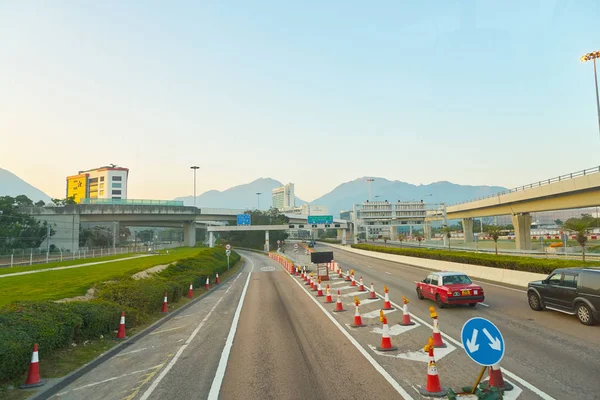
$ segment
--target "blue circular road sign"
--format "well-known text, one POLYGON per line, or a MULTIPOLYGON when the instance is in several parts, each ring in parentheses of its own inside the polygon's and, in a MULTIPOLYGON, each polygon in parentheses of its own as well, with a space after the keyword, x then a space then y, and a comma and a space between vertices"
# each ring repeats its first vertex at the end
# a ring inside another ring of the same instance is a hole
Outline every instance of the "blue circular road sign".
POLYGON ((473 361, 483 366, 492 366, 499 363, 504 356, 505 348, 504 340, 499 330, 493 323, 486 319, 478 317, 470 319, 463 325, 461 333, 461 340, 467 354, 473 361))

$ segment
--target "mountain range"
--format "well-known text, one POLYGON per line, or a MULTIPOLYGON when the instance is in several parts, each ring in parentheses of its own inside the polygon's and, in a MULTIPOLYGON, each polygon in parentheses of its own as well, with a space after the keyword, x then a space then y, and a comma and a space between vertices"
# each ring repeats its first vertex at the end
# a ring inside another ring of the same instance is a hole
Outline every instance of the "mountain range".
POLYGON ((0 168, 0 196, 10 196, 15 197, 19 195, 25 195, 34 202, 41 200, 47 203, 51 200, 50 196, 26 182, 11 172, 7 170, 0 168))

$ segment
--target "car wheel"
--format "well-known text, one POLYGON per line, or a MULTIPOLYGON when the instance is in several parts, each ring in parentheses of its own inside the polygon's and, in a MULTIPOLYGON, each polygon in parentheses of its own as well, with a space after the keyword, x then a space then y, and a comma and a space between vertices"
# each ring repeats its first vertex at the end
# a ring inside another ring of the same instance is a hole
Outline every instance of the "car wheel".
POLYGON ((531 309, 537 311, 539 311, 543 309, 540 298, 539 297, 536 293, 533 292, 528 294, 528 301, 531 309))
POLYGON ((417 288, 416 290, 418 299, 422 300, 423 298, 424 300, 424 297, 421 292, 420 288, 417 288))
POLYGON ((585 303, 579 303, 576 307, 576 314, 578 319, 582 324, 587 325, 594 325, 595 321, 591 310, 585 303))
POLYGON ((477 303, 469 303, 469 306, 473 308, 476 307, 477 303))
POLYGON ((445 306, 445 304, 443 303, 439 294, 436 294, 436 302, 439 307, 440 308, 444 308, 445 306))

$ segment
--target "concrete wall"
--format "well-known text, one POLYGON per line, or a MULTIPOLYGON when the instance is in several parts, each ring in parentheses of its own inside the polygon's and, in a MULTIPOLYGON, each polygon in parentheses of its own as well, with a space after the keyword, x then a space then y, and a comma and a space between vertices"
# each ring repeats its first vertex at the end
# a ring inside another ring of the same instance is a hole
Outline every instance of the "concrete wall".
POLYGON ((518 286, 526 288, 529 282, 544 279, 549 275, 487 267, 476 265, 463 264, 459 263, 418 258, 356 249, 346 246, 327 244, 328 246, 358 254, 375 258, 424 268, 437 271, 453 271, 466 273, 470 277, 474 279, 481 279, 518 286))

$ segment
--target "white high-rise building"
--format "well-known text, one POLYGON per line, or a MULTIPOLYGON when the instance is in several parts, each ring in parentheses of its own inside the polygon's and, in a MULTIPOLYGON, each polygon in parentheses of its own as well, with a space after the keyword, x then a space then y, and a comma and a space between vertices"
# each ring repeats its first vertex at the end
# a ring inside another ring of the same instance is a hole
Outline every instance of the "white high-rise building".
POLYGON ((289 183, 285 185, 272 190, 272 206, 283 212, 295 208, 295 202, 294 183, 289 183))

